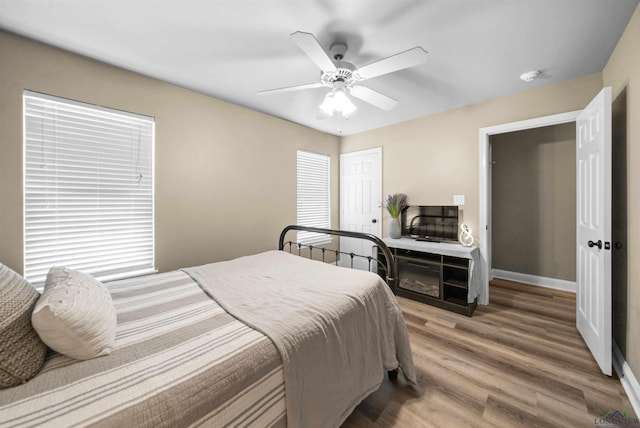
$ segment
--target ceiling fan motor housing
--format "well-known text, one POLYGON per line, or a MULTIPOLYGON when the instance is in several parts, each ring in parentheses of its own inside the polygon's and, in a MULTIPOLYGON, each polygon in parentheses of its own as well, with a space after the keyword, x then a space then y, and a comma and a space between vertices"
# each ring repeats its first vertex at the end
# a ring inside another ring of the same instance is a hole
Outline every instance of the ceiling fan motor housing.
POLYGON ((321 74, 321 82, 326 86, 333 87, 335 82, 340 81, 344 82, 346 86, 349 86, 357 81, 354 71, 356 69, 354 65, 345 61, 339 61, 335 64, 337 70, 328 72, 324 70, 321 74))
POLYGON ((338 61, 342 61, 343 58, 347 51, 347 45, 342 43, 333 43, 335 44, 331 45, 330 50, 332 56, 334 60, 338 61))

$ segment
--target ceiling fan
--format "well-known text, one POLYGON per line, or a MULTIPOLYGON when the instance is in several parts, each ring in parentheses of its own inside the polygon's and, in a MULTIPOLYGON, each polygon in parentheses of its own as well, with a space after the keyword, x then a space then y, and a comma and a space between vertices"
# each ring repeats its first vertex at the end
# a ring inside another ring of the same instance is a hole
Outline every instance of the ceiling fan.
POLYGON ((356 108, 347 96, 347 93, 359 99, 388 112, 397 106, 398 101, 367 87, 357 84, 362 81, 418 65, 426 61, 427 52, 422 47, 416 47, 359 68, 350 63, 343 60, 348 45, 342 43, 335 43, 331 45, 330 50, 333 60, 325 52, 313 34, 299 31, 291 34, 290 36, 321 70, 320 82, 261 91, 257 94, 266 95, 299 90, 324 87, 331 88, 319 110, 330 116, 336 111, 347 117, 356 108))

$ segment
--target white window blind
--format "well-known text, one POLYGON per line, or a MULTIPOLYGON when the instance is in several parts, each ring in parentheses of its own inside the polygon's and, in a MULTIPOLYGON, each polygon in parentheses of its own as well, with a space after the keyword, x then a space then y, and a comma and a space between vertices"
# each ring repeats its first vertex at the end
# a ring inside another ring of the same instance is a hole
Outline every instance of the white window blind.
MULTIPOLYGON (((330 156, 319 154, 298 150, 297 155, 297 225, 324 228, 330 228, 331 223, 330 200, 330 156)), ((305 245, 325 243, 330 241, 329 235, 303 231, 298 231, 298 242, 305 245)))
POLYGON ((154 120, 151 118, 31 92, 24 91, 24 204, 24 249, 25 277, 34 284, 43 283, 50 266, 64 266, 83 271, 103 280, 154 272, 153 162, 154 120))

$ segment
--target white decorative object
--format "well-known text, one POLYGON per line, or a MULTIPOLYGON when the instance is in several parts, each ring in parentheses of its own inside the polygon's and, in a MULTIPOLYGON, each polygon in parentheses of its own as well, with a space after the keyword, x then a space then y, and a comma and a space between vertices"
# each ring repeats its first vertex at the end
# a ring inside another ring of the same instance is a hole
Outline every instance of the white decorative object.
POLYGON ((469 226, 465 224, 461 224, 460 227, 459 242, 464 246, 465 246, 469 247, 473 245, 474 241, 472 234, 472 232, 469 226))
POLYGON ((115 345, 116 313, 109 291, 102 283, 87 274, 62 267, 52 267, 48 273, 43 293, 36 304, 31 318, 33 326, 44 343, 57 352, 75 359, 84 360, 110 354, 115 345))

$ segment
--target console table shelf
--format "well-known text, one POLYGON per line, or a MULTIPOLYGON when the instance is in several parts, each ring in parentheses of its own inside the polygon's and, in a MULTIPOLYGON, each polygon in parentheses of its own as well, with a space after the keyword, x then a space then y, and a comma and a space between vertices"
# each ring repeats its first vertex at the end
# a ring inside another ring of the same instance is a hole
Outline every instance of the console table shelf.
POLYGON ((456 243, 437 243, 406 238, 394 239, 388 238, 383 241, 390 248, 396 259, 398 278, 394 291, 398 295, 426 303, 466 315, 471 316, 477 305, 477 298, 480 292, 479 251, 477 247, 466 247, 456 243))

